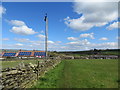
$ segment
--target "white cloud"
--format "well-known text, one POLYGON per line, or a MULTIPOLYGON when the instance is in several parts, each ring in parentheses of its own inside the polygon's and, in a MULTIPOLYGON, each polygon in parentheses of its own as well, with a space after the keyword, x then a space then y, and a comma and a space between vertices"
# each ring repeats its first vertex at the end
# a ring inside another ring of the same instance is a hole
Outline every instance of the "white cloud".
POLYGON ((84 23, 83 20, 85 19, 83 15, 82 17, 81 17, 77 19, 72 19, 69 17, 65 18, 64 21, 65 19, 65 24, 69 27, 73 29, 81 31, 85 31, 88 30, 88 29, 93 27, 93 25, 89 23, 84 23))
POLYGON ((78 1, 74 2, 74 7, 73 5, 74 12, 76 12, 78 14, 82 14, 82 16, 76 19, 72 19, 69 17, 65 18, 64 21, 65 19, 65 24, 69 27, 76 30, 81 31, 83 31, 91 29, 93 27, 98 27, 103 26, 114 20, 117 20, 118 16, 118 3, 116 2, 98 2, 100 3, 96 2, 91 3, 87 2, 76 2, 78 1))
POLYGON ((17 46, 23 46, 23 44, 19 43, 14 44, 17 46))
POLYGON ((15 38, 13 39, 19 42, 30 42, 30 40, 25 38, 15 38))
POLYGON ((22 26, 26 24, 22 21, 18 20, 12 20, 8 22, 11 23, 13 25, 18 26, 22 26))
POLYGON ((92 48, 105 49, 113 49, 118 48, 118 43, 116 42, 108 42, 104 43, 96 44, 94 43, 89 46, 92 48))
POLYGON ((86 39, 83 40, 79 41, 81 40, 78 41, 66 43, 68 45, 73 45, 71 46, 77 45, 82 46, 83 45, 87 45, 91 43, 86 39))
POLYGON ((36 36, 39 37, 41 39, 45 39, 45 35, 40 34, 36 36))
POLYGON ((9 22, 13 25, 14 25, 10 31, 17 34, 26 35, 31 35, 36 33, 38 32, 36 32, 31 28, 30 28, 22 21, 16 20, 12 20, 9 22))
POLYGON ((92 39, 95 39, 93 35, 95 34, 93 33, 83 33, 85 34, 80 34, 80 38, 87 38, 88 37, 92 39))
MULTIPOLYGON (((18 41, 18 43, 12 44, 2 44, 3 47, 1 48, 5 48, 18 49, 32 49, 30 50, 34 49, 39 50, 37 49, 42 50, 46 49, 45 48, 45 41, 44 40, 34 41, 29 40, 31 39, 19 38, 14 38, 14 40, 18 41), (19 42, 20 42, 20 43, 19 44, 19 42), (22 43, 21 44, 21 42, 22 42, 22 43)), ((59 50, 60 48, 60 44, 58 44, 62 42, 60 41, 56 41, 56 42, 49 40, 48 41, 48 50, 57 50, 55 49, 59 50)))
POLYGON ((12 27, 13 28, 9 31, 16 33, 16 34, 27 35, 31 35, 37 33, 35 31, 30 28, 29 28, 26 26, 21 26, 17 27, 16 26, 12 27))
MULTIPOLYGON (((72 51, 70 50, 74 51, 85 50, 96 49, 94 48, 99 49, 117 49, 118 47, 118 43, 117 42, 113 42, 99 43, 100 44, 96 43, 91 43, 86 39, 84 40, 83 40, 75 42, 69 42, 65 44, 60 45, 56 45, 55 42, 51 41, 49 41, 48 50, 52 50, 65 51, 72 51)), ((9 48, 16 49, 14 48, 19 49, 32 49, 30 50, 34 49, 39 50, 37 49, 42 50, 44 50, 45 46, 44 42, 42 41, 43 42, 39 41, 34 41, 28 44, 23 44, 19 43, 15 44, 11 45, 13 44, 7 44, 5 45, 4 43, 2 48, 9 48)))
POLYGON ((8 38, 3 38, 2 40, 6 41, 10 39, 8 38))
POLYGON ((54 43, 62 43, 62 41, 57 41, 54 43))
POLYGON ((44 33, 44 30, 41 30, 40 33, 44 33))
POLYGON ((120 24, 120 22, 115 22, 111 24, 107 27, 108 30, 117 29, 115 28, 120 28, 120 25, 117 24, 120 24))
POLYGON ((79 14, 83 13, 85 17, 85 23, 87 20, 87 22, 100 24, 110 22, 108 21, 112 21, 116 19, 117 19, 118 15, 117 16, 118 12, 118 3, 116 2, 108 2, 110 3, 106 2, 98 2, 100 3, 96 2, 91 3, 87 2, 89 3, 85 2, 81 3, 83 2, 75 2, 74 5, 74 11, 79 14))
POLYGON ((103 37, 98 40, 108 40, 108 38, 104 37, 103 37))
POLYGON ((78 38, 73 37, 69 37, 66 39, 71 40, 78 40, 78 38))
POLYGON ((33 45, 28 45, 31 47, 33 47, 33 45))
POLYGON ((85 50, 96 49, 94 48, 99 49, 117 49, 118 47, 118 43, 117 42, 113 42, 99 43, 101 44, 95 43, 91 43, 87 40, 85 40, 83 41, 75 42, 71 42, 67 43, 67 46, 63 46, 61 49, 68 50, 79 50, 77 51, 81 50, 85 50))
POLYGON ((54 42, 49 40, 48 43, 49 44, 54 44, 54 42))
POLYGON ((4 14, 6 12, 6 8, 4 8, 1 4, 0 7, 0 15, 4 14))
POLYGON ((74 0, 74 2, 90 2, 88 3, 93 2, 118 2, 120 0, 83 0, 85 1, 81 0, 74 0))

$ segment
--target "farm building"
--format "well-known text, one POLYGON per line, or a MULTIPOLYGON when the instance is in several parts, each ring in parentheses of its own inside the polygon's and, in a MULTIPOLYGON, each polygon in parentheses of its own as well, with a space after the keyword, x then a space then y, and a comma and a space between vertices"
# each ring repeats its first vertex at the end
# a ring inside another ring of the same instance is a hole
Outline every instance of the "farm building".
POLYGON ((0 55, 3 57, 24 57, 22 58, 29 57, 37 57, 41 58, 46 56, 46 53, 43 51, 21 51, 21 50, 17 52, 4 52, 0 55))
POLYGON ((0 57, 2 57, 2 53, 0 53, 0 57))

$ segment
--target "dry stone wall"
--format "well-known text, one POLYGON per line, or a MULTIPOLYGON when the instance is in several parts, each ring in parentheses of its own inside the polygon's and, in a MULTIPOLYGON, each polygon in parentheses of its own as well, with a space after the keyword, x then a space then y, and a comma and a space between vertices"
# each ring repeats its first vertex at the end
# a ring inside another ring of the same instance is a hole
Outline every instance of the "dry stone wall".
POLYGON ((18 67, 12 68, 7 68, 2 70, 0 76, 0 80, 1 78, 0 82, 2 86, 2 89, 6 89, 10 88, 8 89, 22 88, 26 88, 30 87, 33 83, 34 82, 42 75, 51 68, 55 67, 58 63, 60 63, 61 60, 47 60, 47 61, 40 63, 37 65, 29 63, 30 64, 24 64, 22 63, 17 66, 18 67))

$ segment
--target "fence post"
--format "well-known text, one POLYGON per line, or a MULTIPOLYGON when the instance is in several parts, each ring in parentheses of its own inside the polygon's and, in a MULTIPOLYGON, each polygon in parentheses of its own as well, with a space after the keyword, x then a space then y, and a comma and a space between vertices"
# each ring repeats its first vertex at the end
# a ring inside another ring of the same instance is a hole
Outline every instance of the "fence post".
POLYGON ((37 68, 37 81, 39 78, 39 61, 38 59, 37 68))

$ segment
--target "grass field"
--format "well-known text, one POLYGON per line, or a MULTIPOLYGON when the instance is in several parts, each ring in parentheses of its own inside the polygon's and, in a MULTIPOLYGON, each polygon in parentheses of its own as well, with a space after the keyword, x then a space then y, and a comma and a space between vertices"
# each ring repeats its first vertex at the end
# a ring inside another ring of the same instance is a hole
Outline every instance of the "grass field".
POLYGON ((35 86, 32 87, 35 88, 117 88, 118 86, 118 60, 63 60, 59 65, 45 74, 44 77, 42 77, 40 78, 35 86))
MULTIPOLYGON (((0 62, 2 66, 2 68, 14 67, 18 65, 20 63, 28 63, 37 64, 37 60, 16 60, 14 61, 0 61, 0 62)), ((43 60, 38 60, 41 61, 43 60)))

